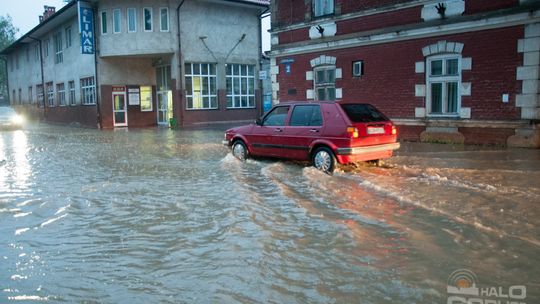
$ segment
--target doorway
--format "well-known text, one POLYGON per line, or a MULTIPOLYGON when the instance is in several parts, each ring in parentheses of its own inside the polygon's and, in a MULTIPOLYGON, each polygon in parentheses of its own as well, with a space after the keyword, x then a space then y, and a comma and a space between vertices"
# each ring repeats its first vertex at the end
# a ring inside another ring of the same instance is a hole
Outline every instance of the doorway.
POLYGON ((127 108, 126 94, 125 87, 113 87, 112 99, 113 109, 113 121, 114 127, 124 127, 128 125, 127 108))
POLYGON ((169 125, 169 121, 173 116, 173 109, 172 90, 170 89, 171 75, 171 68, 169 64, 165 66, 161 66, 156 68, 157 94, 157 121, 158 125, 169 125))

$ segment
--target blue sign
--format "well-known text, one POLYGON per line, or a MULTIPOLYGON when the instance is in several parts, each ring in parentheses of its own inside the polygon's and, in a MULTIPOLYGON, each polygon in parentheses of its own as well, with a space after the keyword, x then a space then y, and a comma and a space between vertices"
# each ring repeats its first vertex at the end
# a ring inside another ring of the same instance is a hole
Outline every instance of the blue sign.
POLYGON ((94 54, 94 25, 93 10, 91 7, 87 7, 79 6, 79 24, 81 39, 81 54, 94 54))

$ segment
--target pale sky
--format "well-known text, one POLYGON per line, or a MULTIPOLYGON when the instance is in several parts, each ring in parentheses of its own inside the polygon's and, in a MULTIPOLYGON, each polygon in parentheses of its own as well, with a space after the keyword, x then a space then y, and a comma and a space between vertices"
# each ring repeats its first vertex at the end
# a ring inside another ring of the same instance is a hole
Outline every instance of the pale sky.
MULTIPOLYGON (((0 8, 0 16, 10 15, 14 26, 20 30, 15 37, 18 38, 25 34, 39 24, 39 18, 38 16, 43 14, 45 5, 56 7, 56 12, 66 4, 63 0, 0 0, 1 3, 0 8)), ((270 37, 268 30, 270 27, 270 18, 268 17, 263 19, 262 28, 263 40, 263 51, 266 51, 270 49, 270 37)))

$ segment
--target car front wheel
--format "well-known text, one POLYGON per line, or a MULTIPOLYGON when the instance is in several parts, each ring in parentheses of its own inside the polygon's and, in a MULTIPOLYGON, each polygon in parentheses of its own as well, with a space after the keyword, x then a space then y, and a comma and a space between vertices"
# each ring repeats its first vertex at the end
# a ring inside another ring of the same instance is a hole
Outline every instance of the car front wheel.
POLYGON ((335 157, 333 153, 330 149, 325 147, 322 147, 317 149, 313 155, 312 161, 315 168, 324 172, 328 174, 331 174, 334 170, 336 165, 336 161, 335 157))
POLYGON ((242 161, 244 161, 247 159, 248 155, 248 151, 245 144, 240 140, 233 142, 232 151, 232 155, 236 158, 242 161))

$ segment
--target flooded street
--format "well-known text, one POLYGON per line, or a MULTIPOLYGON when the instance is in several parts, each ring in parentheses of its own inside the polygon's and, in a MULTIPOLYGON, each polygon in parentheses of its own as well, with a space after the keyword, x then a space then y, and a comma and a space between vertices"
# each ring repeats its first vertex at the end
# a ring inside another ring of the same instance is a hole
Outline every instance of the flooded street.
POLYGON ((224 131, 147 129, 104 131, 34 124, 25 130, 0 132, 0 302, 179 303, 447 303, 449 278, 454 271, 464 268, 475 273, 477 286, 496 287, 508 295, 510 286, 526 286, 526 295, 522 303, 540 303, 540 151, 529 150, 407 143, 382 168, 365 166, 342 168, 331 177, 303 164, 262 159, 239 162, 221 144, 224 131))

